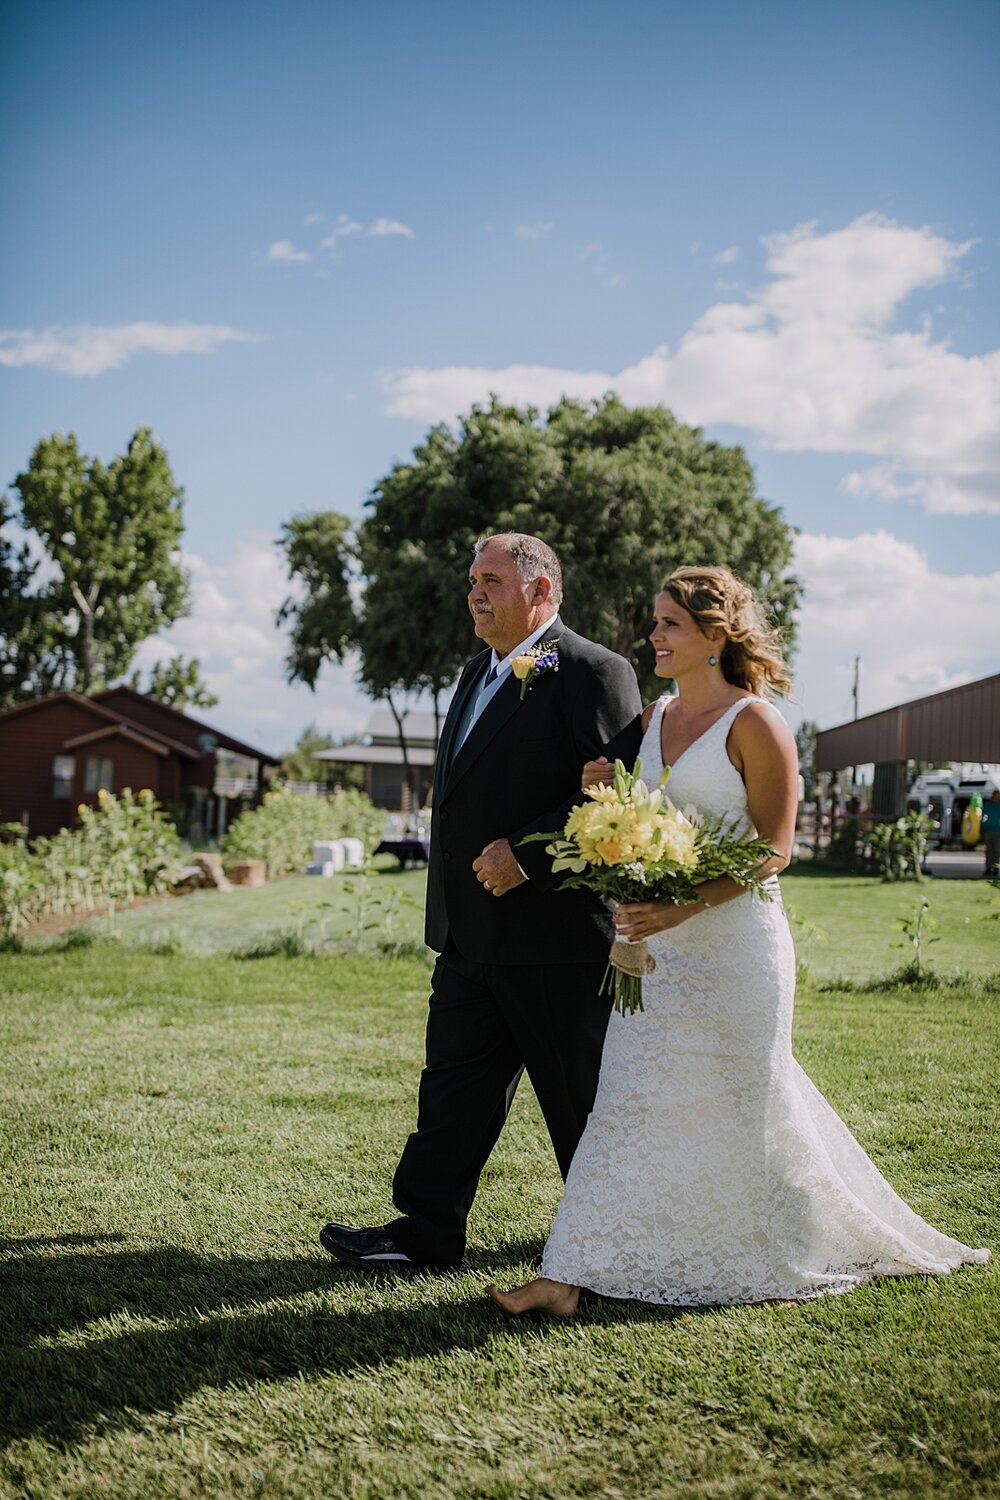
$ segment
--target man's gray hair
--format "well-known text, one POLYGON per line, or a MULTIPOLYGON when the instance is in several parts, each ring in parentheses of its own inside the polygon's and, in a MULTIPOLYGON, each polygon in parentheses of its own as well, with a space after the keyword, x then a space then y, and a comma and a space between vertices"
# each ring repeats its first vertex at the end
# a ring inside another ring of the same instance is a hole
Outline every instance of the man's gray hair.
POLYGON ((550 579, 552 584, 551 601, 558 608, 562 601, 563 594, 561 565, 556 554, 548 544, 536 536, 517 532, 485 533, 477 538, 473 555, 478 556, 487 545, 498 546, 509 555, 520 578, 527 582, 544 575, 550 579))

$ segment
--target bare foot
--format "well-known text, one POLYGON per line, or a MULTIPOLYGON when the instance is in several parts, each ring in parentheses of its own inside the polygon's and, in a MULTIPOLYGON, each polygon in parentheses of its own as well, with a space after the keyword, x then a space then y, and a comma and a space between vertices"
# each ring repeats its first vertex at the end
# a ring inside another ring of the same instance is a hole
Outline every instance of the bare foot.
POLYGON ((567 1318, 575 1313, 579 1301, 580 1287, 541 1277, 508 1293, 502 1292, 494 1285, 489 1285, 486 1290, 494 1302, 510 1315, 517 1316, 528 1311, 537 1310, 552 1316, 567 1318))

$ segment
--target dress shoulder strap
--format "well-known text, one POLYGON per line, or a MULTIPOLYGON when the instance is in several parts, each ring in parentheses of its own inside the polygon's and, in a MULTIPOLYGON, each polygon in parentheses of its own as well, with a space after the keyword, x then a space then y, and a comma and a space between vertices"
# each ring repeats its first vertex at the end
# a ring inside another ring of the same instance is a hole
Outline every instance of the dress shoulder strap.
POLYGON ((753 695, 739 700, 728 709, 717 723, 726 722, 730 728, 737 716, 743 709, 752 704, 762 705, 769 709, 783 719, 780 711, 775 704, 762 696, 753 695))

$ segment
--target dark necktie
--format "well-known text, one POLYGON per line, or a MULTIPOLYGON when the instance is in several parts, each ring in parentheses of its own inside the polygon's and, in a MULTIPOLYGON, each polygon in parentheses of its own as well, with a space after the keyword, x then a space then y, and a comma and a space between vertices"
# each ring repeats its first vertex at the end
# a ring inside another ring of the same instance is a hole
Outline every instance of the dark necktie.
POLYGON ((496 680, 498 673, 498 667, 492 664, 485 677, 481 691, 486 689, 496 680))

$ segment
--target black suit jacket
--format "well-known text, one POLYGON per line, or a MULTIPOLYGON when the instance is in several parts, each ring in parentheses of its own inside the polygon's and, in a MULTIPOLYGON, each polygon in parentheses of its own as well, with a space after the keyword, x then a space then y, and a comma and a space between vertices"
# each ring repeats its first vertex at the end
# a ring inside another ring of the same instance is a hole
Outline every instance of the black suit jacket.
POLYGON ((542 640, 558 640, 559 668, 540 675, 521 700, 521 683, 510 672, 454 757, 453 744, 471 694, 480 689, 491 652, 480 652, 464 669, 443 728, 435 776, 425 930, 426 943, 440 953, 450 939, 467 961, 493 964, 592 962, 607 957, 612 934, 610 917, 602 901, 590 891, 559 890, 544 843, 520 844, 528 832, 560 832, 570 807, 579 799, 581 766, 602 753, 634 763, 641 739, 641 699, 634 671, 622 657, 570 631, 560 622, 542 640), (500 897, 492 896, 477 880, 471 864, 487 844, 507 837, 529 881, 500 897))

